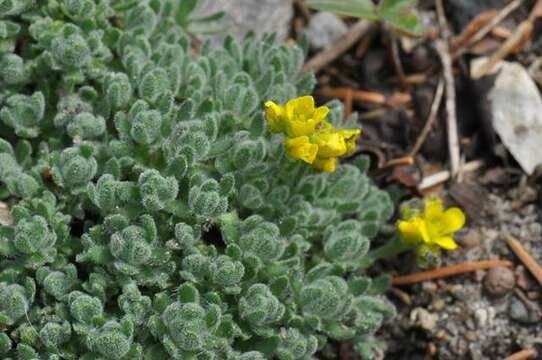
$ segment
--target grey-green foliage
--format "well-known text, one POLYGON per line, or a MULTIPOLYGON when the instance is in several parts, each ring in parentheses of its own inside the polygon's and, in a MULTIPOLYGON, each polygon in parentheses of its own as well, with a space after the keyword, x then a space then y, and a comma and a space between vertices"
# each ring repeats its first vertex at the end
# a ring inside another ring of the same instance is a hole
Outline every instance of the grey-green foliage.
MULTIPOLYGON (((310 359, 329 339, 353 339, 365 356, 375 347, 374 332, 394 311, 381 295, 387 282, 364 276, 365 257, 371 241, 394 210, 387 194, 377 189, 365 174, 366 165, 342 164, 333 174, 319 173, 285 156, 281 137, 267 132, 262 102, 269 100, 283 103, 296 96, 310 94, 316 81, 311 73, 294 81, 304 59, 302 48, 276 44, 272 35, 259 39, 249 35, 241 44, 228 37, 222 48, 214 49, 207 43, 200 49, 193 47, 185 26, 202 20, 191 17, 197 0, 104 1, 100 0, 0 0, 0 198, 11 210, 11 224, 0 226, 0 329, 0 352, 2 359, 226 359, 257 360, 266 358, 310 359)), ((342 104, 332 101, 328 120, 335 125, 342 121, 342 104)))

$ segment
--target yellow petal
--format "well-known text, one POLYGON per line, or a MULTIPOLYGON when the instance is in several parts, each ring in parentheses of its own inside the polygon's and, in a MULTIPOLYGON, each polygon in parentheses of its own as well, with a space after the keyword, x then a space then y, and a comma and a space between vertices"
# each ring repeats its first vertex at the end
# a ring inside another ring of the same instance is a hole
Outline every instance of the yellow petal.
POLYGON ((439 221, 439 219, 443 214, 443 204, 442 199, 438 198, 431 198, 425 200, 425 217, 428 221, 432 222, 439 221))
POLYGON ((434 239, 434 243, 447 250, 453 250, 457 248, 457 244, 451 236, 445 236, 434 239))
POLYGON ((310 117, 313 113, 315 109, 315 102, 313 96, 303 96, 291 100, 287 102, 286 107, 286 116, 291 120, 292 120, 298 117, 302 117, 306 118, 310 117))
POLYGON ((289 156, 295 159, 299 159, 311 164, 313 163, 315 158, 318 151, 318 145, 310 143, 308 136, 302 136, 300 137, 287 139, 285 142, 286 151, 289 156))
POLYGON ((316 108, 312 116, 313 119, 318 123, 320 123, 324 121, 327 116, 329 112, 329 108, 326 106, 321 106, 317 108, 316 108))
POLYGON ((443 225, 442 227, 446 234, 451 234, 459 230, 464 226, 465 222, 465 215, 461 209, 455 207, 449 209, 444 212, 442 219, 443 225))
POLYGON ((318 155, 320 158, 324 158, 335 157, 345 154, 347 147, 343 137, 339 133, 325 130, 321 130, 316 132, 312 138, 313 142, 319 145, 318 155))
POLYGON ((277 104, 271 101, 268 101, 264 104, 266 108, 266 117, 270 130, 277 133, 283 131, 284 129, 283 117, 284 113, 284 108, 277 104))
POLYGON ((420 218, 416 218, 406 221, 400 221, 398 225, 398 229, 403 238, 405 242, 409 244, 414 245, 421 243, 423 240, 422 230, 420 226, 421 222, 420 218))
POLYGON ((336 158, 328 158, 324 159, 320 158, 316 158, 313 163, 312 165, 316 170, 323 171, 331 173, 335 171, 336 167, 336 158))
POLYGON ((355 151, 356 147, 356 142, 358 137, 362 130, 358 129, 343 129, 343 133, 342 134, 345 139, 347 148, 346 151, 345 155, 349 155, 353 153, 355 151))
POLYGON ((313 134, 315 130, 316 123, 310 119, 294 120, 287 118, 286 121, 286 132, 287 136, 291 137, 308 136, 313 134))

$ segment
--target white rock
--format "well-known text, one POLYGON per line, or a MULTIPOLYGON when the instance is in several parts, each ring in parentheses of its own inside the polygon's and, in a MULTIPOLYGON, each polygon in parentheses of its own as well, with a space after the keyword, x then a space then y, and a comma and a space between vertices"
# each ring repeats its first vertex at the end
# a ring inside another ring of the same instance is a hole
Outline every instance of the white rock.
POLYGON ((437 323, 439 318, 437 314, 431 313, 425 309, 420 307, 417 307, 411 312, 410 317, 411 321, 422 328, 429 331, 435 327, 437 323))
POLYGON ((348 31, 347 25, 337 16, 328 12, 320 12, 312 16, 306 30, 311 46, 316 49, 320 49, 328 47, 331 45, 348 31))
MULTIPOLYGON (((516 62, 509 62, 501 61, 497 67, 498 73, 493 87, 488 94, 488 99, 490 103, 493 127, 505 146, 528 175, 532 174, 536 167, 542 163, 542 97, 535 83, 522 65, 516 62)), ((485 59, 476 59, 472 67, 473 69, 485 59)))
POLYGON ((236 39, 240 40, 245 36, 247 32, 253 31, 258 36, 267 33, 276 33, 279 41, 284 41, 288 34, 293 13, 293 0, 208 0, 203 3, 202 7, 197 10, 197 15, 207 15, 215 13, 219 11, 225 11, 226 15, 219 21, 210 25, 204 25, 210 28, 224 28, 221 32, 212 36, 214 44, 220 44, 226 34, 232 34, 236 39))

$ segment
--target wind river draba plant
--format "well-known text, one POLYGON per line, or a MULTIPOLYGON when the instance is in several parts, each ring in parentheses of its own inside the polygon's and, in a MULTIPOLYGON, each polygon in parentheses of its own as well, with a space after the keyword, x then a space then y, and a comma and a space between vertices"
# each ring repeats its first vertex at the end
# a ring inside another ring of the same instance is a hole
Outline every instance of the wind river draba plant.
MULTIPOLYGON (((249 36, 240 45, 228 37, 222 48, 212 49, 207 42, 197 54, 184 30, 196 1, 182 0, 115 1, 99 0, 0 0, 0 199, 9 206, 10 216, 0 228, 0 357, 4 359, 250 359, 277 358, 283 360, 309 359, 319 351, 329 354, 328 340, 352 340, 367 359, 378 344, 371 336, 395 310, 381 295, 388 283, 385 276, 372 279, 365 274, 370 243, 394 210, 388 195, 375 187, 365 174, 368 163, 363 157, 353 164, 339 164, 333 173, 320 173, 286 156, 282 137, 267 130, 264 102, 283 104, 296 96, 310 94, 316 80, 312 74, 293 81, 305 58, 301 47, 276 44, 272 35, 259 39, 249 36)), ((354 116, 343 125, 342 105, 332 101, 326 121, 332 125, 355 128, 354 116)))

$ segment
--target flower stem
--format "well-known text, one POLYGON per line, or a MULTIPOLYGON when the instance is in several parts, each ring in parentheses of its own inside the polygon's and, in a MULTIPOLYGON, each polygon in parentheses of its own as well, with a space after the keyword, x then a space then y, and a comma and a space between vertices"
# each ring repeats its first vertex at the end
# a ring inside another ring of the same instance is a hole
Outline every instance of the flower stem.
POLYGON ((374 262, 375 261, 383 258, 387 258, 392 257, 400 253, 413 249, 413 247, 405 243, 399 239, 400 238, 396 236, 385 244, 369 252, 367 256, 374 262))

